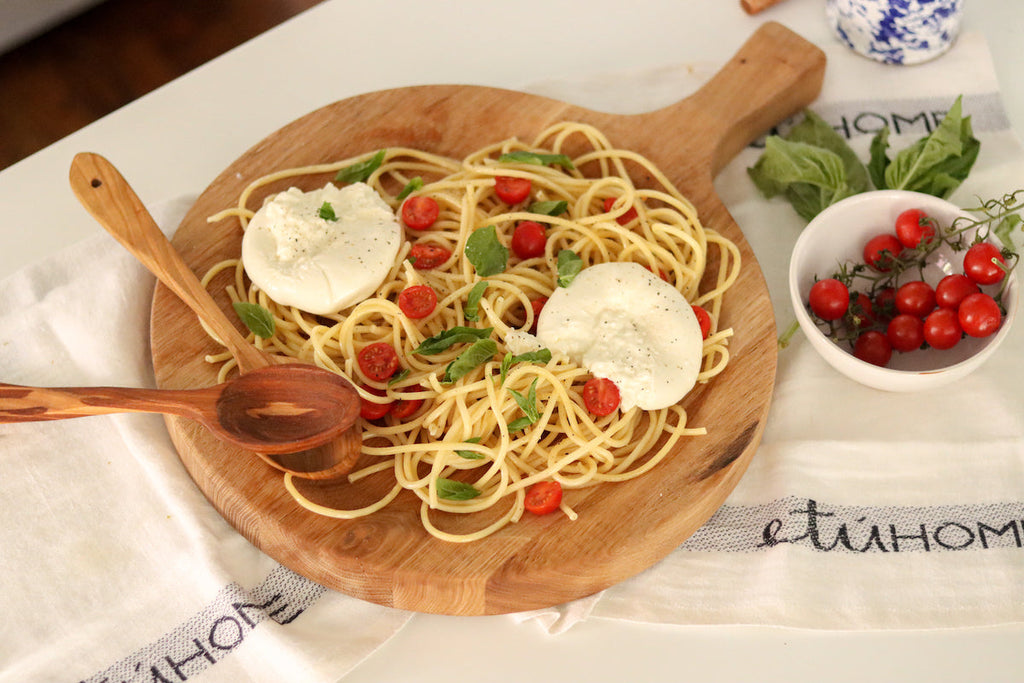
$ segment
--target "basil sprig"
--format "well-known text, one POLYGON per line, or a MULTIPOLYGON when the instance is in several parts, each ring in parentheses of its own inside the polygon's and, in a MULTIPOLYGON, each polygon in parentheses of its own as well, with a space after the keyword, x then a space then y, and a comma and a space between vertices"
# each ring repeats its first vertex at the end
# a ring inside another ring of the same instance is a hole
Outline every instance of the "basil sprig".
POLYGON ((500 273, 505 270, 509 256, 509 249, 501 244, 497 237, 496 226, 489 225, 476 230, 468 236, 464 252, 466 257, 474 267, 480 277, 486 277, 500 273))
POLYGON ((538 363, 546 364, 551 360, 552 355, 549 349, 544 348, 534 351, 532 351, 517 355, 510 354, 506 354, 502 359, 500 371, 500 379, 499 384, 503 384, 512 365, 519 362, 538 363))
POLYGON ((442 383, 453 383, 481 365, 489 361, 497 351, 497 344, 492 338, 477 340, 446 367, 444 375, 441 379, 442 383))
POLYGON ((334 178, 335 182, 348 183, 365 182, 381 165, 385 159, 386 150, 382 149, 372 156, 368 158, 341 169, 337 173, 334 178))
POLYGON ((510 432, 518 431, 537 422, 540 418, 540 412, 537 404, 536 387, 538 381, 536 377, 531 384, 526 397, 512 389, 509 390, 517 404, 524 411, 524 416, 513 421, 508 424, 508 428, 510 432))
POLYGON ((396 200, 402 200, 409 196, 413 192, 422 188, 424 183, 421 177, 417 176, 410 180, 396 197, 396 200))
POLYGON ((473 328, 461 326, 455 326, 424 340, 413 352, 422 355, 435 355, 443 352, 453 345, 459 343, 469 343, 489 337, 493 331, 493 327, 485 328, 473 328))
POLYGON ((487 280, 481 280, 475 284, 468 294, 464 313, 466 320, 475 322, 479 320, 479 303, 488 285, 487 280))
POLYGON ((575 168, 569 156, 562 154, 539 153, 522 150, 502 154, 499 158, 499 162, 504 163, 523 163, 542 166, 553 165, 557 165, 570 170, 575 168))
POLYGON ((239 317, 249 330, 257 336, 265 339, 273 336, 276 327, 274 318, 271 312, 267 309, 257 304, 246 302, 233 302, 233 307, 239 317))
MULTIPOLYGON (((484 455, 476 451, 465 449, 456 449, 454 453, 465 459, 474 460, 485 459, 484 455)), ((477 444, 482 441, 482 437, 472 437, 465 439, 465 442, 477 444)))
POLYGON ((569 203, 565 200, 548 200, 535 202, 529 206, 528 212, 549 216, 558 216, 567 211, 569 203))

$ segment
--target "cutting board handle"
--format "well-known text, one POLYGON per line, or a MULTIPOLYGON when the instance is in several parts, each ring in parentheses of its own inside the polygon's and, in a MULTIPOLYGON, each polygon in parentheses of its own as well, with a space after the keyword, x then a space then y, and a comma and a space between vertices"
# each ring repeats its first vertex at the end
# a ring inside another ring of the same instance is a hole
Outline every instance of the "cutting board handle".
POLYGON ((824 77, 826 58, 822 50, 779 23, 767 22, 758 29, 716 75, 696 92, 681 102, 652 113, 667 130, 702 130, 702 137, 683 146, 692 159, 691 166, 708 168, 712 178, 738 153, 771 127, 807 107, 819 94, 824 77))

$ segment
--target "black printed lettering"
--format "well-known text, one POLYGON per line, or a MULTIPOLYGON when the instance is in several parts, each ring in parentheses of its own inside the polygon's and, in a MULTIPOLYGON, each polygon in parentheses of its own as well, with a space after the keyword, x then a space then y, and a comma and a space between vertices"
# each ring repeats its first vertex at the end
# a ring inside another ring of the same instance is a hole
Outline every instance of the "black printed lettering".
POLYGON ((978 538, 983 548, 989 549, 988 534, 991 533, 1001 537, 1009 531, 1012 531, 1014 540, 1014 547, 1021 548, 1021 535, 1016 520, 1011 520, 998 530, 991 526, 980 522, 978 524, 978 538))
POLYGON ((245 635, 242 624, 239 623, 237 619, 229 616, 224 616, 217 619, 211 627, 208 639, 211 646, 217 649, 230 651, 243 642, 245 635), (233 633, 233 640, 222 640, 222 638, 230 637, 233 633))
POLYGON ((933 535, 936 542, 944 548, 950 550, 959 550, 967 547, 973 543, 975 535, 970 528, 962 524, 954 522, 946 522, 935 529, 933 535), (953 533, 946 533, 946 529, 954 529, 953 533), (958 535, 962 538, 958 544, 956 541, 958 535), (963 534, 956 534, 956 530, 960 530, 963 534))

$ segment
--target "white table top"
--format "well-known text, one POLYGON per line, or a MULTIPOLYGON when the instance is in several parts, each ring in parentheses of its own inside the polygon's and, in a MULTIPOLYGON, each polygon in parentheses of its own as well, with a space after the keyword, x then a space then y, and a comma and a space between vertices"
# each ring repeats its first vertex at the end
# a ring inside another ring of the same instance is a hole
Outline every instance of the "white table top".
MULTIPOLYGON (((752 18, 741 11, 738 0, 640 0, 626 4, 592 0, 586 4, 543 0, 520 0, 511 12, 507 3, 391 0, 387 4, 331 0, 0 173, 0 204, 5 210, 0 278, 99 231, 68 190, 67 173, 72 155, 83 150, 99 151, 116 163, 143 199, 153 201, 198 191, 255 141, 302 114, 332 101, 376 89, 426 83, 466 83, 515 88, 546 78, 568 78, 617 69, 725 60, 762 21, 777 20, 821 46, 832 42, 819 0, 792 0, 752 18)), ((445 681, 469 674, 493 681, 520 680, 526 673, 562 681, 678 680, 727 681, 1020 680, 1022 627, 916 632, 827 632, 759 627, 658 627, 591 619, 558 636, 549 636, 534 624, 517 625, 505 617, 458 618, 417 615, 403 631, 343 680, 347 683, 387 680, 445 681), (481 646, 461 649, 455 662, 445 642, 475 642, 481 646)), ((974 0, 967 4, 964 30, 983 32, 991 48, 1010 121, 1017 132, 1024 130, 1024 90, 1015 86, 1024 58, 1016 33, 1024 23, 1024 3, 1001 0, 974 0)))

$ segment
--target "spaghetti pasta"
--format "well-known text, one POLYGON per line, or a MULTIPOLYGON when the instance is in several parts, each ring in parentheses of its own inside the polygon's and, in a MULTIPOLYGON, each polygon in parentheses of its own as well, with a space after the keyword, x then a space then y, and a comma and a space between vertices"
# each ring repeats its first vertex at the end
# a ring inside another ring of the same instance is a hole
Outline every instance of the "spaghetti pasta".
MULTIPOLYGON (((372 297, 334 315, 316 315, 278 304, 247 280, 241 259, 218 263, 202 280, 208 288, 219 274, 230 272, 229 298, 263 306, 273 314, 277 328, 271 339, 252 338, 263 349, 320 365, 350 378, 367 402, 424 401, 409 417, 362 421, 364 467, 348 475, 351 481, 390 471, 394 484, 377 503, 352 510, 331 509, 306 498, 287 474, 284 485, 297 502, 315 513, 344 519, 374 514, 404 492, 419 497, 422 525, 433 536, 456 543, 480 539, 521 518, 526 490, 537 481, 555 480, 568 490, 637 478, 653 468, 682 440, 705 432, 689 425, 681 404, 648 412, 635 407, 598 418, 585 409, 580 393, 589 371, 556 353, 550 360, 517 358, 508 341, 535 325, 534 303, 550 295, 558 285, 557 256, 565 249, 577 254, 584 266, 626 260, 641 264, 673 284, 688 301, 709 312, 713 328, 705 340, 699 382, 707 382, 726 368, 731 329, 717 329, 724 294, 739 276, 740 254, 734 243, 700 223, 693 206, 651 162, 639 154, 614 148, 600 130, 570 121, 549 128, 528 144, 516 139, 502 140, 458 161, 408 148, 389 148, 366 182, 396 211, 402 205, 398 193, 417 177, 424 182, 416 194, 433 196, 440 206, 439 218, 429 231, 409 231, 387 278, 372 297), (478 228, 495 225, 499 240, 507 244, 517 221, 536 220, 547 224, 545 252, 534 258, 511 258, 504 271, 481 278, 465 254, 467 241, 478 228), (445 371, 467 346, 458 343, 431 356, 416 352, 424 341, 460 326, 474 328, 493 341, 494 352, 452 382, 445 371), (403 370, 389 381, 375 381, 364 374, 356 360, 358 351, 378 341, 392 345, 402 360, 403 370), (532 202, 566 202, 562 213, 540 216, 527 205, 507 205, 495 195, 496 176, 526 177, 532 184, 532 202), (429 285, 438 295, 437 308, 423 319, 405 317, 396 302, 400 292, 419 283, 429 285), (484 525, 472 533, 449 533, 434 518, 445 513, 471 514, 491 510, 484 525), (418 269, 409 257, 413 243, 441 246, 451 255, 437 268, 418 269), (498 160, 514 151, 566 156, 571 165, 498 160), (639 169, 656 189, 636 186, 629 169, 639 169), (469 302, 472 290, 483 291, 478 302, 469 302), (532 420, 522 420, 526 408, 533 408, 532 420)), ((209 218, 210 222, 237 218, 244 228, 254 213, 250 197, 267 184, 298 177, 335 173, 360 159, 277 171, 253 182, 240 196, 237 205, 209 218)), ((209 356, 224 380, 235 362, 225 353, 209 356)), ((562 512, 572 519, 576 513, 563 501, 562 512)))

